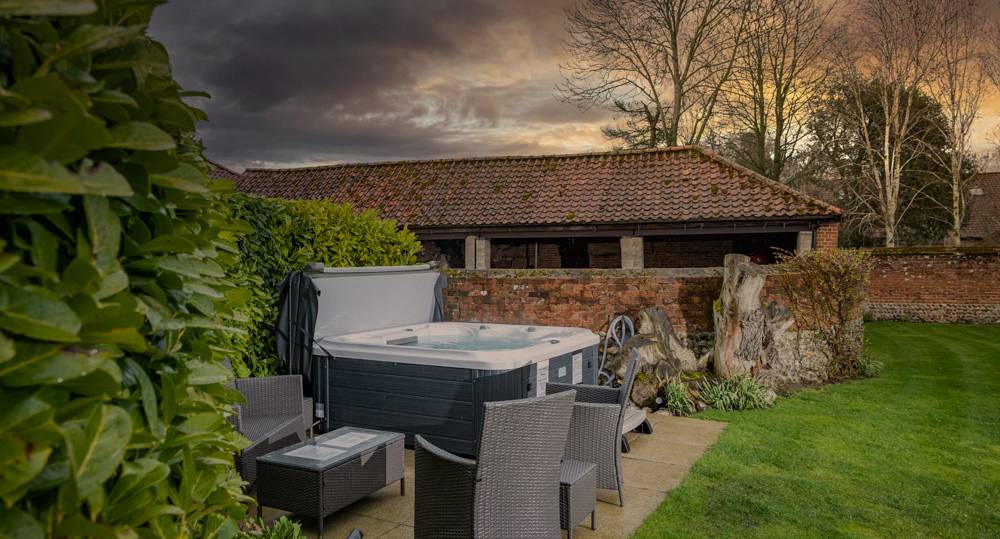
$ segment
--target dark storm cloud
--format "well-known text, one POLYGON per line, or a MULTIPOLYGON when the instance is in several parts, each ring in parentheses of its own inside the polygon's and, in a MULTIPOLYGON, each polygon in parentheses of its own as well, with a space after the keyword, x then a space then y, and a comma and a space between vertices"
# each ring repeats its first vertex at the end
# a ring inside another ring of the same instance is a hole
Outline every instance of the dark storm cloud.
POLYGON ((599 143, 598 127, 605 119, 595 113, 584 114, 554 98, 553 86, 558 82, 563 13, 568 0, 497 2, 485 0, 383 0, 274 2, 261 0, 211 1, 176 0, 158 9, 150 33, 169 48, 177 77, 186 88, 207 90, 214 98, 200 103, 211 120, 201 128, 209 156, 237 166, 260 163, 284 164, 554 151, 566 151, 566 131, 587 139, 588 122, 593 124, 594 140, 599 143))

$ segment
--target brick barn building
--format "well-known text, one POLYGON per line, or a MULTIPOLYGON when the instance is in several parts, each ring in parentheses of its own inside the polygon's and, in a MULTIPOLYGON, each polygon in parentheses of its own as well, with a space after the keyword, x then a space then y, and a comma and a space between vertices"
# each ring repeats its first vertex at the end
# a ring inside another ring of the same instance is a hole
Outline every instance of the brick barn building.
POLYGON ((729 162, 698 146, 659 149, 563 155, 494 157, 335 165, 287 169, 249 169, 235 178, 238 190, 265 196, 295 199, 327 199, 361 208, 372 208, 412 230, 425 245, 425 259, 443 259, 456 268, 653 268, 718 266, 727 252, 745 253, 765 263, 773 260, 774 249, 797 250, 836 246, 841 211, 837 208, 729 162))

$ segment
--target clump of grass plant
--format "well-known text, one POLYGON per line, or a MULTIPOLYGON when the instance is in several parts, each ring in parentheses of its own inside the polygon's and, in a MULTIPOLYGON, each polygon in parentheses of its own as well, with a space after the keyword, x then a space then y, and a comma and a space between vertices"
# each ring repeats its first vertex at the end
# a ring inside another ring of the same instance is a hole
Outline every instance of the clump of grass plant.
POLYGON ((698 391, 702 400, 711 408, 724 411, 734 411, 764 408, 768 407, 767 390, 755 379, 748 376, 739 376, 731 378, 713 378, 704 380, 699 383, 698 391))
POLYGON ((675 379, 666 383, 663 387, 663 408, 678 416, 685 416, 693 413, 697 410, 694 402, 688 392, 687 386, 681 379, 675 379))

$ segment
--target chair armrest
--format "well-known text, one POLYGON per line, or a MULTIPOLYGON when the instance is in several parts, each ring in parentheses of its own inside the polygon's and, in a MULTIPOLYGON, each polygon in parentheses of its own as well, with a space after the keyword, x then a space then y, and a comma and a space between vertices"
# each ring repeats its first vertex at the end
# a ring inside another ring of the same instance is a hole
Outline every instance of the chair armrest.
POLYGON ((435 537, 440 536, 469 537, 473 536, 473 521, 477 463, 473 460, 457 456, 434 445, 421 436, 416 434, 414 445, 415 490, 414 511, 414 523, 416 537, 435 537))
POLYGON ((466 467, 471 469, 475 469, 477 462, 474 460, 458 456, 438 447, 421 436, 416 434, 415 439, 415 446, 425 451, 435 458, 440 459, 450 464, 466 467))
POLYGON ((280 375, 274 376, 251 378, 236 379, 236 387, 246 400, 244 413, 254 416, 271 415, 301 415, 303 410, 303 396, 302 379, 300 375, 280 375))
POLYGON ((581 384, 547 383, 546 388, 546 394, 556 393, 571 390, 577 391, 576 402, 580 403, 582 402, 612 404, 619 404, 620 392, 620 388, 612 388, 604 386, 581 384))

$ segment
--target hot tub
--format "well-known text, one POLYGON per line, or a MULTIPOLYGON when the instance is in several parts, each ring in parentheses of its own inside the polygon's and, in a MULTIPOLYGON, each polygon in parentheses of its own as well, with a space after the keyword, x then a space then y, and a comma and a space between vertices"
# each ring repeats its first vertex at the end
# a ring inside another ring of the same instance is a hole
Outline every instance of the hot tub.
POLYGON ((410 443, 414 434, 421 434, 447 450, 466 455, 475 455, 482 403, 543 395, 546 382, 596 383, 597 335, 583 328, 457 322, 432 322, 438 273, 425 266, 393 268, 330 270, 312 277, 320 293, 316 330, 314 393, 323 431, 348 426, 380 429, 405 433, 410 443))

